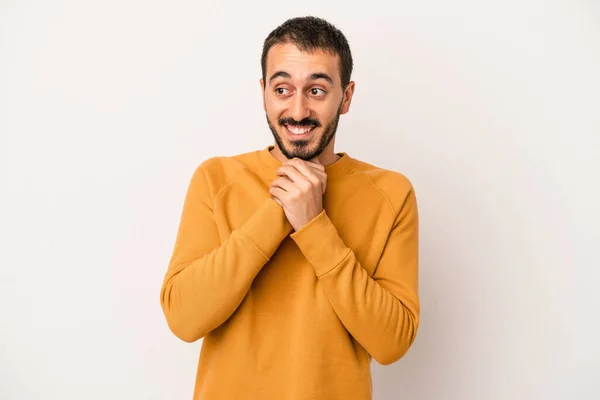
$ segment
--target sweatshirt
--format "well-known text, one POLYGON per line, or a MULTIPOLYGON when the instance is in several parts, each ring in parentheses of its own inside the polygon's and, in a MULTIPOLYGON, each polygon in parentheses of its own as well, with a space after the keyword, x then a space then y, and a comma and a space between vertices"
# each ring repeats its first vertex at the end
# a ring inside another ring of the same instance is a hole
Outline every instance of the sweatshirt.
POLYGON ((173 251, 160 292, 160 303, 170 330, 183 341, 192 342, 202 339, 193 397, 197 400, 366 400, 372 398, 371 359, 385 366, 401 359, 415 339, 419 323, 418 276, 418 217, 415 193, 409 180, 400 173, 377 167, 342 153, 337 161, 325 167, 327 182, 322 212, 295 232, 287 220, 283 208, 272 199, 268 189, 282 163, 270 153, 272 145, 263 149, 232 156, 221 156, 205 159, 194 171, 187 190, 173 251))

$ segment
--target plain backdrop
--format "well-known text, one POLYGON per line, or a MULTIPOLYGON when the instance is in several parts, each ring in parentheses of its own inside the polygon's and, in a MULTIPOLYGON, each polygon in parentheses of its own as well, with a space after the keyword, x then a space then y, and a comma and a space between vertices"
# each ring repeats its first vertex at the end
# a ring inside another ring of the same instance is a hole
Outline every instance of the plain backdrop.
POLYGON ((341 119, 335 149, 384 168, 400 171, 412 181, 418 197, 421 226, 420 294, 422 303, 421 326, 414 346, 400 362, 384 367, 373 362, 374 400, 600 399, 600 260, 599 253, 600 115, 600 3, 591 0, 425 1, 250 2, 106 0, 101 2, 20 0, 0 0, 0 399, 15 399, 191 399, 200 343, 186 344, 169 332, 159 304, 160 287, 172 249, 186 189, 195 167, 208 157, 252 151, 274 143, 263 113, 259 83, 262 42, 271 30, 291 16, 314 15, 328 19, 346 34, 354 54, 356 91, 350 112, 341 119))

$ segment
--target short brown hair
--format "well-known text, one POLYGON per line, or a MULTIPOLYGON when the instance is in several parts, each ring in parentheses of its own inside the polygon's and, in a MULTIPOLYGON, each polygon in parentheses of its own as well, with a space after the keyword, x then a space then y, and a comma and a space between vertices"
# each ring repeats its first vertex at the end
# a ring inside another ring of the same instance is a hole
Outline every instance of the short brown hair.
POLYGON ((271 47, 278 44, 291 43, 295 44, 301 51, 310 52, 318 49, 328 51, 339 56, 339 67, 342 86, 343 91, 350 81, 353 67, 353 61, 348 41, 341 31, 330 23, 321 18, 310 16, 289 19, 271 32, 264 42, 261 60, 261 64, 263 81, 266 81, 266 61, 268 52, 271 47))

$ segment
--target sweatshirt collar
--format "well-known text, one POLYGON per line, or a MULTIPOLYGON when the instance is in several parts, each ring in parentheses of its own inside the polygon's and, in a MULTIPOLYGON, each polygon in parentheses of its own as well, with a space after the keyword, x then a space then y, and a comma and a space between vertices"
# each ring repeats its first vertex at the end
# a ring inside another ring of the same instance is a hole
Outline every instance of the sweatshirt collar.
MULTIPOLYGON (((340 153, 336 153, 340 158, 331 164, 325 166, 325 171, 328 177, 331 178, 347 174, 351 169, 353 164, 352 159, 346 152, 342 152, 340 153)), ((275 146, 270 145, 265 148, 257 151, 260 163, 270 171, 274 173, 283 163, 273 156, 270 152, 275 146)))

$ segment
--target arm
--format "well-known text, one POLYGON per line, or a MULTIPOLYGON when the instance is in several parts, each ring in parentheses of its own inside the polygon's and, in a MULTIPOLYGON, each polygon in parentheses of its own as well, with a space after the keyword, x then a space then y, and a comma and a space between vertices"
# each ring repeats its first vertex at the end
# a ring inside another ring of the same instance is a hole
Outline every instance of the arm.
POLYGON ((324 210, 309 223, 291 235, 309 262, 314 268, 319 281, 332 307, 350 334, 382 365, 390 364, 401 358, 409 348, 415 339, 419 321, 418 278, 418 215, 415 195, 411 187, 401 209, 396 216, 383 252, 372 278, 368 274, 362 267, 352 251, 343 242, 324 210))
POLYGON ((197 168, 193 175, 187 191, 173 253, 162 285, 160 302, 169 327, 176 336, 189 343, 200 339, 227 320, 243 300, 257 274, 275 252, 281 241, 291 232, 291 226, 287 221, 281 207, 268 197, 253 215, 239 228, 233 231, 225 241, 221 244, 213 213, 213 203, 210 197, 208 184, 203 165, 197 168))

